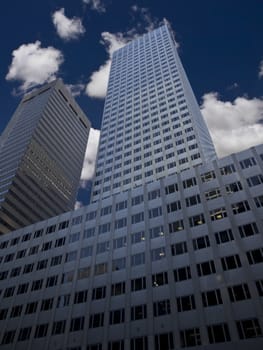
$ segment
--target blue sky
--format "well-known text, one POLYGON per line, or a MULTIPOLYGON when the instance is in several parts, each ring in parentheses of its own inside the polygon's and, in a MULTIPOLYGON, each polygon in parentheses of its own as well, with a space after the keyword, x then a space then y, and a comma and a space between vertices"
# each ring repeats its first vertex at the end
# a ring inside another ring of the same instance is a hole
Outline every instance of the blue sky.
MULTIPOLYGON (((262 43, 263 23, 263 2, 259 0, 228 0, 214 1, 178 0, 146 1, 114 0, 15 0, 3 2, 0 17, 1 46, 0 87, 0 134, 2 132, 24 93, 39 84, 59 76, 76 92, 76 100, 89 118, 94 129, 100 128, 106 86, 111 54, 113 50, 123 45, 133 38, 155 28, 164 17, 171 23, 179 46, 178 50, 189 79, 208 125, 220 157, 263 141, 263 102, 262 98, 263 76, 263 47, 262 43)), ((96 153, 96 146, 99 133, 94 132, 92 136, 91 154, 88 155, 86 164, 93 164, 96 153)), ((84 180, 91 176, 92 169, 86 171, 84 180)))

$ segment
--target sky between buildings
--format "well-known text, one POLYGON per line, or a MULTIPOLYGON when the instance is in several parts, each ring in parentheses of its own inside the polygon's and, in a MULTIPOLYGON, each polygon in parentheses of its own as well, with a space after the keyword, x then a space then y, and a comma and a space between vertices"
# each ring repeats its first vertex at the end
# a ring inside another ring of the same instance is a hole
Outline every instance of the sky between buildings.
POLYGON ((32 88, 58 77, 62 78, 91 122, 93 127, 89 143, 89 151, 86 157, 82 177, 82 189, 79 196, 82 202, 86 202, 90 189, 90 179, 93 173, 102 115, 104 99, 106 91, 112 53, 134 38, 158 26, 164 17, 170 22, 175 34, 181 59, 210 131, 219 156, 224 156, 263 142, 263 47, 262 43, 263 23, 263 2, 259 0, 223 0, 219 1, 173 0, 148 0, 143 1, 117 0, 48 0, 42 1, 28 0, 20 1, 5 1, 1 8, 0 21, 1 45, 0 86, 0 134, 2 132, 18 104, 22 96, 32 88))

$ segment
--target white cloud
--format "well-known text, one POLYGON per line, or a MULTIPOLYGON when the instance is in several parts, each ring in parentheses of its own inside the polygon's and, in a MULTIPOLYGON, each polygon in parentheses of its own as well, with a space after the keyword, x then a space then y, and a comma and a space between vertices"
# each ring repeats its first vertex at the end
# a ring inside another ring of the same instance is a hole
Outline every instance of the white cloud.
POLYGON ((84 161, 81 176, 81 187, 85 188, 88 181, 92 179, 94 175, 95 169, 97 152, 98 148, 100 135, 100 131, 95 129, 91 128, 87 145, 84 161))
POLYGON ((74 96, 75 97, 80 95, 85 88, 85 85, 80 83, 78 84, 67 84, 66 86, 70 92, 72 96, 74 96))
POLYGON ((260 63, 259 70, 259 78, 262 78, 263 76, 263 59, 260 63))
POLYGON ((112 34, 108 32, 104 32, 101 34, 102 38, 101 43, 105 46, 109 57, 104 64, 100 66, 98 70, 92 73, 90 80, 86 88, 86 92, 88 96, 98 98, 104 98, 106 95, 109 76, 110 71, 111 61, 112 55, 114 51, 122 47, 126 44, 129 39, 124 37, 122 33, 112 34))
POLYGON ((263 142, 263 100, 257 98, 249 99, 245 97, 238 97, 232 102, 229 101, 225 102, 221 101, 217 93, 208 93, 203 96, 203 102, 201 109, 203 115, 206 121, 216 148, 219 157, 225 156, 248 148, 254 146, 263 142))
POLYGON ((63 54, 58 50, 53 47, 42 48, 40 40, 34 43, 24 44, 17 49, 12 52, 13 59, 8 72, 6 76, 6 80, 18 80, 22 82, 20 90, 24 92, 32 87, 52 80, 56 77, 56 73, 58 72, 60 64, 63 62, 63 54))
POLYGON ((151 31, 155 28, 160 24, 160 21, 156 18, 152 16, 148 8, 143 7, 139 7, 139 6, 135 4, 136 5, 131 6, 131 9, 134 15, 135 14, 137 16, 136 19, 137 24, 136 25, 137 29, 139 29, 143 27, 145 32, 151 31))
POLYGON ((79 36, 85 32, 85 28, 83 26, 80 18, 72 17, 74 18, 70 19, 65 16, 65 12, 64 8, 61 8, 61 9, 53 13, 52 17, 53 23, 56 29, 58 34, 62 39, 67 40, 77 39, 79 36))
POLYGON ((101 0, 83 0, 83 2, 89 5, 90 5, 91 9, 96 11, 99 12, 104 12, 106 11, 105 6, 101 0))

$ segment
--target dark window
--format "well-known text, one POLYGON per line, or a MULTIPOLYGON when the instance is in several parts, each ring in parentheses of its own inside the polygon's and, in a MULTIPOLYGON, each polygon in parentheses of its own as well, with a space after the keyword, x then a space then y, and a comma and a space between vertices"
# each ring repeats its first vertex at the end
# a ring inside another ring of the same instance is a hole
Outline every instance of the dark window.
POLYGON ((84 326, 84 324, 85 318, 83 317, 79 317, 71 319, 70 328, 70 332, 78 331, 83 330, 84 326))
POLYGON ((221 259, 222 266, 224 271, 234 269, 241 267, 241 263, 239 255, 235 255, 222 258, 221 259))
POLYGON ((199 276, 204 276, 212 274, 217 272, 216 271, 214 261, 211 260, 209 261, 197 264, 197 271, 199 276))
POLYGON ((194 295, 189 295, 185 296, 182 296, 177 298, 177 306, 178 312, 182 312, 192 310, 196 308, 195 300, 194 295))
POLYGON ((130 342, 130 350, 148 350, 148 340, 147 336, 142 337, 132 338, 130 342))
POLYGON ((145 304, 141 305, 139 305, 133 306, 131 308, 131 321, 133 321, 146 318, 147 316, 147 305, 145 304))
POLYGON ((93 289, 92 294, 92 299, 95 300, 102 299, 106 297, 106 286, 102 286, 104 287, 98 287, 93 289))
POLYGON ((203 306, 206 307, 218 305, 223 303, 220 290, 218 289, 214 290, 205 292, 202 293, 202 298, 203 306))
POLYGON ((87 301, 88 291, 89 290, 85 290, 81 291, 75 292, 74 299, 74 304, 86 303, 85 302, 87 301))
POLYGON ((175 270, 174 271, 174 276, 175 282, 177 282, 189 279, 191 278, 191 273, 190 266, 185 266, 187 267, 182 267, 175 270))
POLYGON ((152 286, 154 287, 158 287, 163 285, 168 284, 168 276, 167 272, 163 272, 159 273, 152 275, 152 286))
POLYGON ((98 314, 94 314, 90 315, 89 324, 89 328, 94 328, 103 327, 104 323, 104 313, 96 313, 98 314))
POLYGON ((225 342, 230 341, 230 335, 228 327, 226 323, 222 323, 222 324, 211 325, 207 327, 208 332, 209 342, 211 344, 225 342))
POLYGON ((120 295, 125 293, 125 282, 121 282, 113 284, 111 286, 111 295, 114 296, 120 295))
POLYGON ((215 233, 216 243, 219 244, 225 243, 230 241, 234 240, 234 237, 231 229, 227 229, 229 230, 218 231, 220 232, 215 233))
POLYGON ((42 325, 37 325, 36 328, 34 337, 37 338, 45 337, 47 335, 48 325, 49 324, 40 324, 42 325))
POLYGON ((256 264, 258 263, 262 263, 263 261, 263 249, 261 248, 257 249, 255 249, 247 252, 246 254, 250 265, 256 264))
POLYGON ((30 327, 24 327, 26 328, 21 328, 19 332, 18 339, 18 341, 24 341, 29 339, 30 337, 32 328, 30 327))
POLYGON ((262 331, 260 327, 258 319, 254 318, 253 319, 249 319, 237 321, 236 323, 240 339, 246 339, 260 337, 262 336, 262 331))
POLYGON ((250 299, 251 297, 249 289, 247 284, 246 283, 244 284, 237 285, 230 287, 228 287, 228 291, 231 302, 235 302, 243 300, 250 299))
POLYGON ((53 324, 52 331, 52 335, 63 334, 65 331, 66 324, 66 320, 62 320, 60 321, 55 321, 53 324))
POLYGON ((146 289, 146 278, 144 277, 140 277, 142 278, 138 278, 131 280, 131 291, 138 291, 144 289, 146 289))
POLYGON ((154 350, 169 350, 174 349, 174 343, 173 336, 172 332, 168 333, 164 333, 156 335, 155 336, 155 346, 154 350))
POLYGON ((110 324, 113 325, 111 324, 116 324, 123 323, 125 318, 125 309, 120 309, 116 310, 110 311, 110 324))
POLYGON ((201 340, 200 329, 198 328, 191 328, 193 329, 188 329, 180 331, 180 339, 181 347, 183 348, 188 347, 192 347, 196 346, 201 345, 201 340))
POLYGON ((154 315, 154 317, 156 317, 169 314, 171 313, 170 300, 168 299, 160 301, 158 301, 153 303, 154 315))

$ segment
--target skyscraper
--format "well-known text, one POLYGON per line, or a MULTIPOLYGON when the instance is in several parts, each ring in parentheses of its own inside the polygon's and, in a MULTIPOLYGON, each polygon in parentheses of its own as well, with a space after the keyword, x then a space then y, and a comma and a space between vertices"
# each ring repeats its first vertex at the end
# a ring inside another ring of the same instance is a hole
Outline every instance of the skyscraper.
POLYGON ((64 212, 73 209, 76 197, 89 131, 90 124, 85 115, 70 95, 61 80, 56 80, 25 96, 22 100, 2 135, 0 141, 0 234, 16 229, 64 212))
MULTIPOLYGON (((262 237, 263 227, 263 145, 217 160, 205 125, 199 112, 193 113, 194 99, 181 67, 179 77, 185 98, 185 110, 174 113, 178 119, 172 120, 167 94, 172 92, 167 89, 164 94, 169 117, 161 117, 160 105, 164 100, 152 103, 149 94, 146 101, 150 108, 157 104, 158 113, 148 118, 139 118, 138 130, 135 116, 125 112, 125 122, 107 122, 107 98, 104 115, 96 181, 100 181, 101 193, 96 183, 91 204, 78 210, 65 213, 12 232, 0 238, 0 339, 1 349, 120 350, 167 350, 189 348, 214 350, 223 348, 229 350, 262 349, 263 243, 262 237), (128 179, 125 172, 127 168, 131 177, 142 172, 141 184, 132 180, 115 188, 115 178, 128 179), (135 144, 144 144, 140 151, 142 169, 134 168, 140 163, 133 156, 133 136, 135 144), (177 154, 183 141, 185 161, 180 163, 181 156, 177 154), (160 177, 156 167, 158 153, 163 169, 160 177), (128 131, 130 127, 142 133, 141 138, 128 131), (123 149, 122 154, 115 144, 119 139, 123 149), (145 168, 154 170, 148 179, 145 168), (108 153, 114 148, 118 159, 108 153), (106 172, 114 158, 114 168, 106 172), (144 163, 154 160, 151 167, 144 163), (180 114, 184 112, 190 114, 185 117, 180 114), (103 189, 109 182, 110 189, 103 189), (199 152, 197 159, 191 156, 199 152), (143 154, 152 151, 151 156, 143 154), (117 176, 119 168, 123 173, 117 176)), ((160 45, 157 56, 161 58, 162 38, 166 37, 167 48, 172 37, 166 25, 128 45, 127 52, 138 43, 149 41, 148 49, 160 45), (161 38, 157 44, 156 39, 161 32, 161 38)), ((122 102, 113 113, 118 121, 124 107, 122 102)), ((109 97, 119 88, 117 81, 112 87, 110 78, 109 97)), ((113 99, 110 105, 112 110, 117 102, 113 99)), ((137 104, 134 96, 131 104, 137 104)), ((180 109, 177 98, 174 103, 180 109)), ((175 81, 167 87, 174 87, 175 81)), ((152 72, 158 71, 159 64, 152 72)), ((162 69, 166 69, 163 61, 162 69)))
POLYGON ((205 123, 179 58, 176 47, 176 43, 168 24, 133 41, 113 54, 108 90, 104 110, 98 157, 92 199, 94 201, 108 196, 175 173, 196 165, 216 159, 215 150, 205 123))

